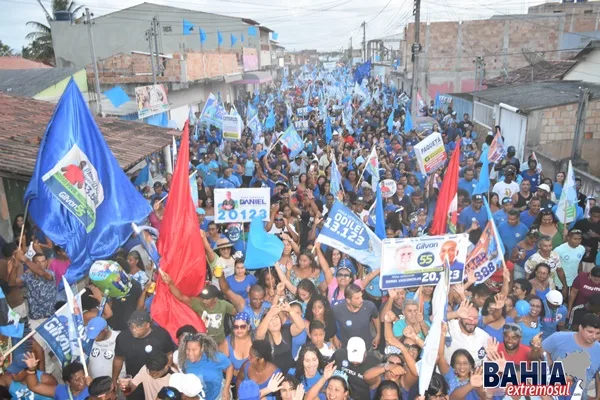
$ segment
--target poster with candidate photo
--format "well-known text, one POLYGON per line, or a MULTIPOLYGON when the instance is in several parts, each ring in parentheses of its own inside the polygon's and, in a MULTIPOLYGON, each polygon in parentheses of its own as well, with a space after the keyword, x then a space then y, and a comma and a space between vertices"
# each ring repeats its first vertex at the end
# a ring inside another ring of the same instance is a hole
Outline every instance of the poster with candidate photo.
POLYGON ((386 239, 382 241, 382 257, 380 286, 382 290, 433 285, 437 284, 444 269, 449 265, 450 271, 450 284, 462 283, 469 242, 467 233, 466 234, 450 235, 414 238, 386 239))

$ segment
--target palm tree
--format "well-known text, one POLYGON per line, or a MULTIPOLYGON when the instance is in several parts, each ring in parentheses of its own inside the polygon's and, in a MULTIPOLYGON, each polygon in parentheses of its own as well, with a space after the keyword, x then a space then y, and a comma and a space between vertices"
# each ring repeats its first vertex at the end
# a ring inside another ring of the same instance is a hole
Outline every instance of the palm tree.
POLYGON ((0 56, 11 56, 15 55, 14 51, 9 45, 5 44, 0 40, 0 56))
POLYGON ((32 26, 35 30, 26 36, 27 39, 32 41, 29 47, 28 55, 33 59, 50 65, 54 65, 55 61, 50 24, 54 19, 54 13, 58 11, 68 11, 74 14, 82 9, 84 6, 77 6, 75 1, 63 0, 52 0, 51 7, 52 7, 51 14, 42 3, 41 0, 37 0, 46 17, 46 24, 35 21, 31 21, 27 22, 27 26, 32 26))

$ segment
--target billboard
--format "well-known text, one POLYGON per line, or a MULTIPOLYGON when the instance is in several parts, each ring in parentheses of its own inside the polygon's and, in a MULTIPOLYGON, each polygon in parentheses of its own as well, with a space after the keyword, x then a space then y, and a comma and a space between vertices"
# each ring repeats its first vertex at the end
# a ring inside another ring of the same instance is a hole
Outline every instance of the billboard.
POLYGON ((250 71, 254 71, 259 69, 257 50, 253 48, 243 48, 242 53, 243 63, 243 67, 245 72, 250 71))
POLYGON ((138 118, 142 119, 152 115, 158 114, 169 110, 169 104, 166 91, 163 85, 159 84, 160 85, 152 85, 139 87, 135 88, 135 93, 138 112, 138 118))

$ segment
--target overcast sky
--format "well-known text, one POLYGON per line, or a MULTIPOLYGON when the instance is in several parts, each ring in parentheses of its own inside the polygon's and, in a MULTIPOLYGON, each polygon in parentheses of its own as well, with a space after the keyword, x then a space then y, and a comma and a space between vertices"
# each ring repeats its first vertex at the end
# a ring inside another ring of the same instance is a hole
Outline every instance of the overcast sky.
MULTIPOLYGON (((251 18, 279 33, 279 41, 289 51, 305 49, 336 50, 348 47, 351 36, 356 49, 362 39, 362 30, 359 26, 363 21, 367 22, 367 40, 400 33, 405 25, 413 19, 412 10, 413 0, 194 0, 152 0, 155 3, 239 17, 251 18)), ((526 13, 528 6, 539 4, 543 2, 539 0, 422 0, 422 19, 431 21, 442 20, 461 20, 485 18, 495 14, 526 13)), ((29 42, 24 38, 31 29, 25 25, 29 20, 45 22, 43 12, 35 0, 0 0, 0 41, 18 50, 29 42)), ((141 0, 78 0, 76 4, 84 4, 97 16, 141 3, 141 0)), ((50 9, 50 0, 41 0, 50 9)))

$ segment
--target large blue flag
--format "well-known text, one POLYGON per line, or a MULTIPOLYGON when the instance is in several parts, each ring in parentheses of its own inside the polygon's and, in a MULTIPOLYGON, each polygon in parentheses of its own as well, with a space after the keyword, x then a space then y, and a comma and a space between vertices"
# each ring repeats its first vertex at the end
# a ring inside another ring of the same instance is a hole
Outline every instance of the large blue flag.
POLYGON ((483 164, 482 165, 477 185, 473 191, 472 195, 479 194, 488 194, 490 187, 489 170, 488 149, 487 147, 481 154, 479 161, 483 164))
POLYGON ((86 103, 72 78, 60 100, 48 125, 40 146, 33 175, 25 193, 24 201, 29 203, 29 210, 33 219, 45 234, 56 244, 65 249, 72 262, 66 274, 68 282, 74 282, 86 275, 93 261, 109 258, 132 235, 131 222, 141 222, 151 211, 149 204, 135 188, 124 173, 105 141, 94 120, 86 103))
POLYGON ((394 126, 394 112, 393 109, 389 116, 387 123, 388 133, 392 133, 394 126))
POLYGON ((364 78, 370 76, 371 70, 371 62, 370 60, 358 66, 357 67, 354 73, 354 80, 360 84, 361 84, 364 78))
POLYGON ((330 191, 333 196, 337 198, 339 191, 342 190, 342 181, 340 173, 335 159, 335 154, 332 158, 331 170, 331 174, 330 191))
POLYGON ((270 131, 274 129, 275 127, 275 118, 274 109, 271 109, 266 119, 265 124, 265 129, 268 131, 270 131))
POLYGON ((376 206, 375 211, 376 213, 375 232, 378 238, 382 240, 386 238, 385 219, 384 213, 383 200, 381 190, 381 185, 377 184, 376 195, 376 206))
POLYGON ((290 125, 282 135, 281 141, 290 151, 290 159, 292 159, 303 150, 304 146, 302 139, 297 132, 293 125, 290 125))
POLYGON ((326 140, 326 144, 328 144, 331 142, 332 138, 332 133, 331 120, 329 116, 327 115, 326 121, 325 132, 326 140))
POLYGON ((280 259, 284 249, 284 244, 278 237, 265 231, 262 217, 258 216, 251 221, 247 245, 245 261, 244 266, 249 270, 253 270, 262 268, 272 266, 280 259))
POLYGON ((406 112, 404 124, 404 130, 405 134, 413 130, 414 127, 411 115, 410 110, 409 108, 406 108, 406 112))
POLYGON ((366 226, 359 216, 342 204, 340 201, 336 200, 328 214, 327 219, 316 241, 337 249, 355 259, 362 264, 368 265, 374 269, 379 269, 381 265, 381 241, 371 229, 366 226))

